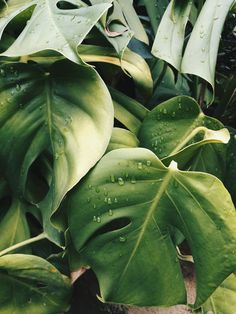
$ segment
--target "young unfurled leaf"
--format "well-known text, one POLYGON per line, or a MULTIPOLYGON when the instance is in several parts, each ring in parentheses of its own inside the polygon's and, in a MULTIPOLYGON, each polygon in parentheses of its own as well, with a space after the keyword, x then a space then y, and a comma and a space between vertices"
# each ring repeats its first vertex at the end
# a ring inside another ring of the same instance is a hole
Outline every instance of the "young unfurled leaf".
POLYGON ((114 150, 103 157, 82 183, 68 196, 69 216, 69 228, 73 243, 80 257, 81 266, 91 266, 98 278, 101 290, 101 296, 104 301, 142 305, 166 305, 186 303, 184 284, 174 245, 171 239, 170 232, 172 226, 180 230, 185 237, 191 250, 195 264, 197 283, 197 295, 195 307, 200 307, 217 287, 236 267, 235 245, 236 241, 236 216, 235 209, 229 194, 221 182, 215 177, 208 174, 193 172, 183 172, 178 170, 174 161, 167 169, 150 150, 139 148, 114 150))

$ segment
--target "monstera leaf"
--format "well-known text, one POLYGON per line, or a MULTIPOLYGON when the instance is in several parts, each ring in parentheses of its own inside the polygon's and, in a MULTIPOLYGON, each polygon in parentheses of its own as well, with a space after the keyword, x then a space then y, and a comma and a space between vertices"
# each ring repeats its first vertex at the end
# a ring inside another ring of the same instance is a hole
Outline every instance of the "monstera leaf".
POLYGON ((101 290, 101 297, 105 301, 141 305, 166 305, 185 303, 186 298, 184 285, 175 247, 170 236, 170 231, 173 226, 181 231, 185 237, 191 250, 195 264, 197 283, 197 296, 195 304, 196 309, 206 300, 223 280, 235 269, 236 263, 235 245, 236 241, 236 215, 233 203, 228 192, 217 178, 208 174, 193 172, 183 172, 178 170, 174 161, 167 169, 151 151, 141 148, 131 148, 114 150, 103 157, 82 183, 76 187, 68 197, 69 219, 69 229, 73 243, 80 257, 80 266, 91 266, 98 278, 101 290))
POLYGON ((53 172, 49 190, 45 198, 40 201, 38 206, 42 209, 46 231, 50 234, 50 226, 49 219, 51 214, 59 205, 65 194, 79 181, 104 153, 109 142, 112 131, 113 121, 113 108, 110 96, 103 82, 98 75, 92 68, 81 66, 73 66, 73 62, 61 61, 52 65, 46 71, 37 65, 21 64, 2 65, 0 71, 1 75, 0 88, 1 105, 0 110, 0 141, 2 145, 0 156, 2 168, 13 191, 18 195, 25 194, 28 171, 35 160, 46 150, 51 152, 53 163, 53 172))
POLYGON ((60 312, 68 309, 70 300, 71 290, 70 279, 59 273, 59 271, 54 266, 41 258, 30 255, 15 254, 13 255, 7 255, 0 257, 0 278, 1 282, 0 293, 0 312, 4 314, 11 313, 16 313, 23 314, 27 313, 44 314, 51 314, 60 312))
POLYGON ((236 280, 235 275, 232 274, 221 284, 207 301, 203 305, 200 309, 194 312, 194 313, 203 314, 225 314, 234 313, 236 306, 236 280))
POLYGON ((8 8, 3 13, 1 17, 0 28, 0 35, 9 22, 18 14, 30 7, 36 6, 34 10, 31 18, 19 36, 15 41, 2 55, 10 57, 29 55, 44 50, 54 50, 61 53, 67 58, 77 63, 81 63, 81 60, 78 55, 77 48, 99 19, 108 9, 111 5, 109 3, 101 4, 85 7, 81 6, 81 1, 77 0, 66 1, 50 0, 44 0, 34 1, 35 0, 25 3, 17 9, 11 10, 8 13, 8 8), (66 2, 74 8, 67 9, 61 5, 66 2))
POLYGON ((179 163, 181 169, 188 169, 209 172, 222 178, 224 171, 224 150, 222 151, 216 143, 228 143, 230 136, 228 130, 224 128, 222 123, 215 119, 204 115, 197 103, 192 98, 184 96, 179 96, 171 99, 159 105, 148 114, 144 120, 139 132, 140 145, 151 150, 168 165, 173 159, 179 163))

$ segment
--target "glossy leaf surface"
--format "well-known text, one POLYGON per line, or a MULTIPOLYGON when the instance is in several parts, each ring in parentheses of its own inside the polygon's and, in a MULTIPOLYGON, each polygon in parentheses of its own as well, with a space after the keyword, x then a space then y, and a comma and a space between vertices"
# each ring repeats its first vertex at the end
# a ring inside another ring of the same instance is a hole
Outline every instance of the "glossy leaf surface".
POLYGON ((18 194, 24 194, 26 185, 28 171, 32 164, 45 149, 51 151, 53 162, 53 172, 49 192, 39 205, 43 211, 45 225, 50 225, 49 220, 52 213, 59 205, 65 194, 79 181, 104 153, 108 144, 111 135, 113 123, 113 108, 110 96, 104 84, 96 72, 91 68, 79 66, 74 67, 72 63, 64 61, 53 64, 46 72, 36 65, 19 64, 3 65, 1 69, 0 94, 1 98, 0 133, 0 139, 2 146, 0 157, 2 168, 13 191, 18 194))
POLYGON ((179 96, 171 99, 159 105, 148 114, 144 120, 139 132, 140 145, 151 150, 168 165, 173 159, 177 161, 182 169, 186 169, 191 165, 193 170, 207 171, 215 173, 210 170, 212 166, 213 169, 222 167, 218 163, 214 164, 214 157, 220 161, 223 158, 217 146, 215 148, 214 143, 227 143, 230 137, 228 130, 223 128, 223 126, 218 120, 204 115, 197 103, 192 98, 184 96, 179 96), (212 145, 206 152, 203 150, 205 145, 207 146, 212 145), (211 162, 207 162, 208 158, 212 154, 211 162))
POLYGON ((70 280, 58 272, 56 268, 45 260, 35 256, 29 255, 15 254, 13 255, 7 255, 0 257, 0 279, 1 283, 0 292, 0 311, 2 314, 15 313, 23 314, 27 313, 44 314, 54 314, 60 311, 68 309, 69 305, 71 290, 70 280))
POLYGON ((179 229, 185 237, 191 250, 194 259, 197 279, 197 297, 195 306, 199 307, 211 294, 224 279, 235 269, 236 263, 235 247, 236 239, 236 216, 235 209, 229 194, 222 184, 216 177, 203 173, 178 171, 174 162, 167 169, 151 151, 140 148, 115 150, 105 155, 79 187, 74 189, 69 198, 69 228, 74 245, 79 254, 82 266, 90 265, 95 272, 99 281, 102 299, 106 301, 142 305, 168 305, 186 302, 184 285, 174 245, 171 240, 168 226, 173 226, 179 229))
POLYGON ((16 14, 20 13, 25 9, 32 6, 36 6, 33 12, 32 16, 22 32, 12 45, 2 55, 10 57, 29 55, 44 50, 54 50, 61 53, 67 58, 77 63, 81 63, 81 60, 78 55, 77 48, 99 19, 109 8, 111 4, 100 4, 88 7, 81 7, 81 1, 76 0, 68 1, 74 8, 73 10, 62 9, 59 4, 64 1, 52 0, 44 0, 34 1, 34 0, 24 5, 11 13, 6 10, 5 15, 0 24, 0 31, 2 32, 6 26, 16 14))

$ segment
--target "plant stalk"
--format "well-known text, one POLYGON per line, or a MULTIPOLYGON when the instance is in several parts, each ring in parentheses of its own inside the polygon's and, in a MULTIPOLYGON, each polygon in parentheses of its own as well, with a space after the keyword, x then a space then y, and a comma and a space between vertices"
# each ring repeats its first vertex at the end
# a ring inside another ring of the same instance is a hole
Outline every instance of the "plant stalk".
POLYGON ((1 251, 0 252, 0 257, 7 254, 12 251, 22 247, 30 244, 41 240, 46 239, 46 234, 44 233, 42 233, 37 236, 26 240, 18 243, 9 247, 8 248, 1 251))

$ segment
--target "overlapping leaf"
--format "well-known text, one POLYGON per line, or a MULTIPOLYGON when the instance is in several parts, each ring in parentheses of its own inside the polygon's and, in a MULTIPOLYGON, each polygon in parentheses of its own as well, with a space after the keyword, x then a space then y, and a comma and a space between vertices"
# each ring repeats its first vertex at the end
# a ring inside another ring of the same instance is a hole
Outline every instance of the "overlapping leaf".
POLYGON ((227 314, 234 313, 236 306, 236 280, 235 275, 232 274, 220 285, 209 299, 203 305, 200 309, 194 312, 194 313, 203 314, 227 314))
POLYGON ((52 213, 59 205, 65 194, 79 181, 104 153, 108 144, 111 135, 113 123, 113 108, 110 96, 104 84, 96 72, 91 68, 79 66, 74 66, 72 62, 63 61, 53 64, 47 71, 37 65, 19 64, 2 65, 0 71, 1 75, 0 88, 1 105, 0 110, 0 140, 2 147, 0 154, 1 165, 13 192, 19 195, 25 194, 28 171, 33 163, 43 151, 51 151, 53 162, 53 172, 49 190, 46 196, 39 205, 42 209, 44 217, 44 225, 49 235, 50 231, 50 217, 52 213))
POLYGON ((36 6, 30 19, 24 29, 11 46, 2 55, 10 57, 29 55, 44 50, 54 50, 59 52, 69 59, 77 63, 81 63, 81 60, 78 55, 77 48, 99 19, 108 9, 111 5, 106 3, 85 7, 81 6, 81 1, 77 0, 67 1, 75 8, 70 10, 61 8, 60 3, 64 1, 52 0, 44 0, 34 1, 34 0, 25 4, 16 10, 14 9, 12 13, 7 10, 3 14, 0 25, 0 33, 2 33, 7 24, 18 14, 28 8, 36 5, 36 6))
POLYGON ((225 150, 218 146, 217 143, 227 143, 230 137, 227 129, 223 128, 222 123, 215 119, 204 115, 197 103, 192 98, 184 96, 180 96, 171 99, 159 105, 150 112, 144 120, 139 133, 140 145, 151 150, 168 165, 172 159, 177 161, 181 169, 188 169, 209 172, 223 178, 225 167, 224 161, 225 150))
POLYGON ((168 305, 186 302, 184 285, 174 246, 169 233, 169 226, 173 226, 179 229, 185 237, 189 245, 194 259, 197 279, 197 298, 194 306, 199 307, 211 294, 224 279, 235 269, 236 263, 235 247, 236 239, 236 216, 235 209, 229 194, 222 184, 216 177, 206 174, 194 172, 182 172, 177 169, 174 162, 167 169, 150 150, 139 148, 114 150, 103 157, 94 169, 83 182, 69 197, 69 228, 74 245, 79 254, 81 266, 90 265, 98 277, 102 299, 106 301, 142 305, 168 305))
POLYGON ((0 292, 0 311, 2 314, 13 313, 26 314, 24 313, 45 314, 54 314, 68 309, 71 295, 71 287, 69 278, 64 276, 52 265, 45 260, 36 256, 28 255, 15 254, 13 255, 7 255, 0 257, 0 279, 1 283, 0 292))

